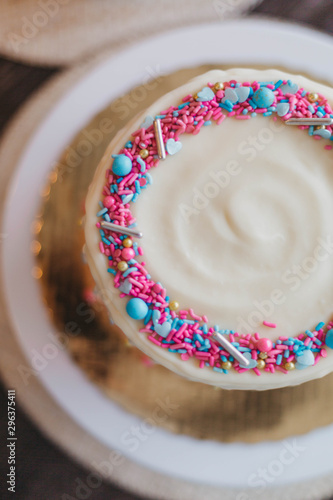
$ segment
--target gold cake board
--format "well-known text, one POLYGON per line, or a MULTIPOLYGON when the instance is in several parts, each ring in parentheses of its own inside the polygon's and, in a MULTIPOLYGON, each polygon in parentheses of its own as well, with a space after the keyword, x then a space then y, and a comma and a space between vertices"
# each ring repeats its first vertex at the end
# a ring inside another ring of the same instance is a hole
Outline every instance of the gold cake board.
POLYGON ((315 428, 333 423, 333 400, 327 397, 333 387, 333 375, 298 386, 266 391, 227 391, 187 380, 160 366, 149 362, 148 358, 127 342, 125 337, 116 326, 111 326, 103 305, 90 296, 94 286, 88 267, 82 260, 83 232, 80 222, 82 218, 85 197, 96 168, 108 143, 118 130, 137 113, 144 109, 166 92, 184 83, 190 78, 212 68, 207 66, 193 69, 182 70, 149 84, 149 92, 146 85, 137 88, 110 105, 85 126, 69 145, 50 175, 50 180, 43 193, 42 206, 35 223, 36 241, 33 248, 39 261, 35 276, 41 278, 46 302, 61 337, 66 344, 74 359, 87 374, 108 396, 128 410, 146 419, 151 416, 158 400, 165 400, 171 397, 176 408, 168 419, 158 424, 174 432, 204 439, 211 439, 224 442, 236 441, 253 442, 278 439, 307 432, 315 428))

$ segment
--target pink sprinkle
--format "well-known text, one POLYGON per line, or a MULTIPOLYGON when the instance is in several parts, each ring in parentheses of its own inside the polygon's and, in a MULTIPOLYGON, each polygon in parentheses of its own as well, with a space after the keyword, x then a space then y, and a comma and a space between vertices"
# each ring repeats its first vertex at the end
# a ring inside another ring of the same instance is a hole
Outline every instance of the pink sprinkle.
POLYGON ((270 328, 275 328, 278 326, 274 323, 272 323, 265 321, 263 321, 263 325, 264 325, 270 328))
POLYGON ((148 339, 155 344, 159 346, 163 345, 162 344, 162 343, 157 340, 153 337, 152 336, 148 336, 148 339))

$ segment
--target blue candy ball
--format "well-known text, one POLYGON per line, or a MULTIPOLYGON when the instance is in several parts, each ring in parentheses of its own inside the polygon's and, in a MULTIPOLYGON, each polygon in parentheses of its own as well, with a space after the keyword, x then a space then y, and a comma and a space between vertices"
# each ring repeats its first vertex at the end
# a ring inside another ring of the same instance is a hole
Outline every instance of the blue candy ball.
POLYGON ((333 349, 333 329, 331 329, 327 332, 325 342, 326 346, 332 349, 333 349))
POLYGON ((138 298, 134 298, 130 299, 126 306, 126 311, 131 318, 138 320, 144 319, 148 312, 148 307, 147 305, 142 299, 138 298))
POLYGON ((265 87, 262 87, 256 91, 253 95, 252 99, 259 108, 267 108, 271 106, 273 104, 275 96, 272 90, 265 87))
POLYGON ((297 360, 296 367, 298 369, 303 369, 305 368, 313 365, 315 361, 314 353, 310 350, 305 350, 301 356, 296 356, 296 362, 297 360))
POLYGON ((113 163, 112 168, 113 173, 117 175, 122 177, 125 176, 131 172, 132 168, 132 162, 130 158, 124 154, 119 154, 121 155, 116 155, 115 154, 113 163))

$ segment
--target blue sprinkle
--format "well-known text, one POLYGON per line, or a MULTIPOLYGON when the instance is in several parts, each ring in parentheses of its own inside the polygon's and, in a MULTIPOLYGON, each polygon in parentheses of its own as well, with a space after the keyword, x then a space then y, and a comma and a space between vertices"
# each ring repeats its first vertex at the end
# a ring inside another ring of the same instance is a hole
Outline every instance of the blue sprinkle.
POLYGON ((132 199, 132 202, 136 202, 136 201, 138 197, 138 193, 135 193, 132 199))
POLYGON ((193 336, 194 340, 198 340, 201 344, 204 344, 204 340, 202 336, 201 335, 197 333, 198 334, 196 334, 193 336))
POLYGON ((208 327, 206 323, 204 323, 202 327, 203 332, 206 334, 208 333, 208 327))
POLYGON ((277 357, 276 362, 277 365, 281 365, 282 361, 282 359, 283 359, 281 354, 280 353, 277 357))
POLYGON ((316 115, 320 118, 324 116, 323 113, 322 114, 319 110, 318 112, 317 110, 316 115))
POLYGON ((249 99, 249 104, 254 108, 252 109, 257 109, 257 107, 258 107, 256 103, 251 99, 250 101, 249 99))
POLYGON ((240 352, 251 352, 251 349, 246 347, 239 346, 238 349, 240 352))
POLYGON ((242 112, 243 116, 244 115, 248 114, 248 110, 246 107, 242 112))
POLYGON ((228 111, 229 112, 233 111, 231 110, 233 109, 223 103, 219 103, 219 106, 224 109, 228 111))
POLYGON ((308 337, 313 338, 314 336, 314 335, 311 331, 307 330, 306 332, 305 330, 305 333, 308 337))
POLYGON ((108 213, 108 209, 106 208, 101 209, 98 213, 97 211, 97 217, 103 216, 107 211, 108 213))
POLYGON ((102 202, 103 201, 100 201, 98 202, 100 207, 103 208, 104 208, 104 206, 102 202))
POLYGON ((173 323, 172 321, 171 329, 176 329, 176 326, 178 322, 178 318, 174 318, 173 323))
POLYGON ((109 237, 108 235, 109 240, 115 245, 116 245, 115 239, 110 235, 109 237))
POLYGON ((308 130, 308 134, 311 136, 313 136, 314 128, 314 126, 310 126, 308 130))
POLYGON ((153 184, 153 180, 150 174, 148 173, 146 173, 146 176, 145 176, 147 180, 147 182, 151 185, 153 184))
POLYGON ((147 314, 145 318, 144 319, 144 324, 147 325, 151 318, 152 314, 152 309, 149 309, 147 314))
POLYGON ((104 237, 101 238, 103 242, 107 245, 110 245, 112 243, 104 237))
POLYGON ((213 369, 213 371, 220 373, 224 373, 225 371, 222 369, 214 366, 213 369))
POLYGON ((204 122, 204 126, 208 126, 212 124, 211 120, 208 120, 204 122))
POLYGON ((131 141, 128 141, 127 143, 126 141, 125 148, 130 149, 132 149, 133 145, 131 141))
POLYGON ((117 274, 115 270, 111 268, 108 268, 107 272, 112 273, 110 274, 116 275, 117 274))
POLYGON ((173 115, 174 117, 178 117, 179 116, 179 112, 177 111, 173 111, 173 115))
POLYGON ((156 118, 162 119, 166 117, 166 115, 156 115, 156 118))
POLYGON ((284 357, 287 358, 290 356, 290 352, 289 349, 286 349, 284 353, 284 357))
POLYGON ((141 193, 141 190, 140 185, 138 180, 135 180, 135 185, 136 193, 139 194, 141 193))
POLYGON ((303 91, 301 94, 302 98, 303 97, 305 96, 307 92, 304 90, 303 91))
POLYGON ((320 346, 322 345, 322 343, 318 338, 314 338, 313 341, 315 343, 320 346))
POLYGON ((189 102, 185 102, 187 103, 184 103, 178 106, 179 111, 180 110, 184 108, 185 107, 191 103, 189 102))
POLYGON ((313 115, 315 111, 315 110, 313 106, 314 105, 309 104, 311 105, 308 105, 308 109, 313 115))
POLYGON ((276 89, 280 87, 283 83, 283 80, 279 80, 278 83, 277 81, 274 87, 276 89))
POLYGON ((224 101, 224 104, 231 108, 233 108, 233 102, 231 100, 227 99, 224 101))
POLYGON ((220 356, 222 361, 225 362, 227 361, 227 357, 224 355, 222 355, 220 356))
POLYGON ((130 202, 133 198, 134 194, 132 193, 130 194, 121 196, 122 200, 122 201, 124 205, 128 203, 130 203, 130 202))
POLYGON ((136 271, 137 271, 139 270, 135 267, 131 267, 129 268, 123 273, 123 277, 125 277, 125 278, 130 274, 136 271))
POLYGON ((324 322, 320 322, 316 327, 315 329, 317 332, 321 330, 325 325, 325 324, 324 322))
POLYGON ((263 115, 264 116, 271 116, 272 114, 272 112, 270 111, 266 111, 268 112, 264 112, 263 115))
POLYGON ((252 117, 256 117, 257 115, 257 113, 256 112, 252 112, 251 115, 252 117))
POLYGON ((110 222, 111 219, 110 218, 109 214, 106 213, 106 215, 105 213, 103 217, 106 221, 110 222))
POLYGON ((146 168, 146 165, 142 158, 141 158, 139 154, 138 157, 136 159, 139 164, 141 168, 140 169, 142 173, 145 172, 146 168))

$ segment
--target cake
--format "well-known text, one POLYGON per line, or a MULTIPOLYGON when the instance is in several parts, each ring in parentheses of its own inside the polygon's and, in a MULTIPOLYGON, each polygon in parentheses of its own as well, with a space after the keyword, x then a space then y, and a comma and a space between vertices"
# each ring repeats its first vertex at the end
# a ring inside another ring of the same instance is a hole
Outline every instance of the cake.
POLYGON ((110 315, 132 343, 157 362, 187 378, 227 389, 261 390, 296 385, 325 375, 332 371, 333 324, 332 317, 333 290, 331 286, 333 225, 331 221, 332 157, 330 142, 332 127, 312 121, 308 125, 288 126, 285 122, 293 118, 322 120, 332 115, 333 89, 300 76, 274 70, 231 69, 226 71, 215 70, 205 73, 165 95, 126 125, 110 143, 97 169, 86 200, 85 235, 85 250, 87 261, 110 315), (123 234, 121 227, 129 227, 136 235, 123 234), (162 140, 158 141, 159 126, 162 140))

